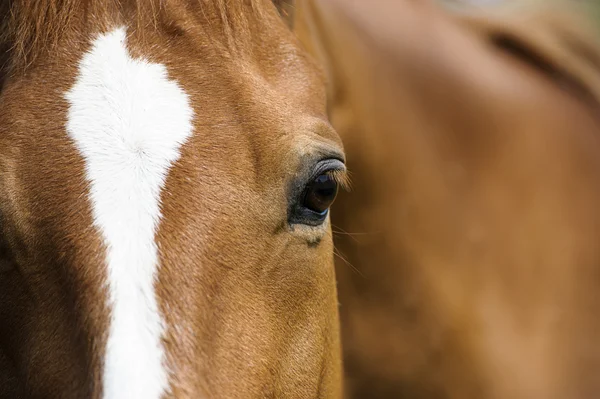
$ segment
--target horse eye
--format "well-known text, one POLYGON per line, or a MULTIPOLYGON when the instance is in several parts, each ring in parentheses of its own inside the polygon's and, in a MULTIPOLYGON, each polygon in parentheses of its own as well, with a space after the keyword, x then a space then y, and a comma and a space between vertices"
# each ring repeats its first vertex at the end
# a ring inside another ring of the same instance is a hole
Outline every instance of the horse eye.
POLYGON ((318 226, 323 225, 328 215, 329 210, 337 195, 339 186, 344 184, 346 169, 344 163, 338 159, 326 159, 312 166, 313 173, 309 175, 307 170, 292 181, 289 192, 288 215, 288 223, 291 225, 299 225, 318 226))
POLYGON ((307 185, 303 201, 303 206, 308 209, 321 215, 325 215, 337 196, 338 188, 338 184, 334 177, 328 173, 320 175, 307 185))

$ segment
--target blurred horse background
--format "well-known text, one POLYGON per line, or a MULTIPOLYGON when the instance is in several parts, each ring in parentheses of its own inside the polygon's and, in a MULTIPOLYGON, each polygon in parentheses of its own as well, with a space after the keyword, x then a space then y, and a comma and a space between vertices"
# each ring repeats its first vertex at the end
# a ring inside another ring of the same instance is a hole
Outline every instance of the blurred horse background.
POLYGON ((514 1, 308 0, 297 3, 295 31, 322 66, 328 79, 329 115, 345 146, 354 190, 340 196, 332 212, 338 258, 336 262, 348 398, 430 398, 591 399, 600 391, 600 182, 600 115, 598 111, 600 49, 591 2, 514 1))

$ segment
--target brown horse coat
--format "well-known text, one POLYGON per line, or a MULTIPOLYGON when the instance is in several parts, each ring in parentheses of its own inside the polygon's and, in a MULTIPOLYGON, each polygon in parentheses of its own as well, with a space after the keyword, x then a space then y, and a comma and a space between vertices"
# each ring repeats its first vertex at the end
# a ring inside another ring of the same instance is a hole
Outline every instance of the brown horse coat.
POLYGON ((329 114, 345 145, 354 188, 350 194, 342 194, 334 208, 333 224, 340 258, 337 267, 348 398, 432 398, 591 399, 600 389, 600 352, 598 342, 600 327, 600 109, 598 105, 600 45, 581 14, 548 8, 548 4, 450 14, 428 1, 390 0, 323 0, 304 2, 298 10, 297 33, 323 64, 329 78, 329 114))
POLYGON ((327 211, 332 195, 319 195, 317 180, 330 185, 345 173, 343 150, 339 138, 327 121, 323 75, 282 20, 272 0, 0 0, 0 51, 0 91, 0 398, 158 399, 163 398, 335 398, 341 396, 341 355, 332 237, 327 211), (308 207, 307 198, 317 202, 317 211, 308 207))

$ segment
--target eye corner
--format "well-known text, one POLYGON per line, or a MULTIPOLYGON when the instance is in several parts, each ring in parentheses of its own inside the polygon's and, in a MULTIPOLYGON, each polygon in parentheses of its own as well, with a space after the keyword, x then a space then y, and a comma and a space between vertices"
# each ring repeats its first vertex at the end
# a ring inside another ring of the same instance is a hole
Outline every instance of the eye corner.
POLYGON ((342 164, 342 168, 334 169, 329 170, 327 173, 330 173, 332 177, 337 183, 339 187, 343 190, 347 192, 351 191, 351 187, 352 189, 350 174, 344 164, 342 164))

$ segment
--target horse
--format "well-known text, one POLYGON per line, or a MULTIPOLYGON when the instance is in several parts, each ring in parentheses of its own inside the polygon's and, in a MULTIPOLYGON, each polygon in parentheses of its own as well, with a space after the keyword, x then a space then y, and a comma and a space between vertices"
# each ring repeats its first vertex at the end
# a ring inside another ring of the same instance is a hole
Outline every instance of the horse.
POLYGON ((0 5, 1 90, 0 97, 0 398, 338 398, 342 388, 338 309, 329 208, 347 175, 342 142, 327 120, 324 76, 290 29, 289 2, 262 0, 225 1, 221 0, 7 0, 0 5))
POLYGON ((600 47, 598 34, 583 3, 559 4, 522 2, 486 7, 444 6, 432 1, 306 0, 296 11, 296 32, 314 57, 322 64, 328 78, 329 115, 344 144, 351 176, 352 192, 339 194, 332 214, 340 304, 347 398, 491 399, 591 399, 600 391, 599 315, 600 215, 600 47))

